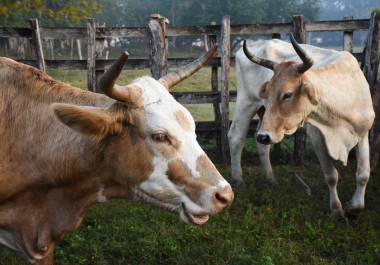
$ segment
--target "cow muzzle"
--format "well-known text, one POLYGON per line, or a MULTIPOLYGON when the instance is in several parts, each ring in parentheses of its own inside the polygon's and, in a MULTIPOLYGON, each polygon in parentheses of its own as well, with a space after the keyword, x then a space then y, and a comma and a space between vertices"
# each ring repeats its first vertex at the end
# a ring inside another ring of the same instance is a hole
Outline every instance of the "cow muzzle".
POLYGON ((258 133, 256 137, 257 142, 259 142, 259 143, 267 145, 271 143, 271 138, 269 134, 265 133, 258 133))
POLYGON ((181 218, 184 222, 195 225, 202 225, 208 221, 210 215, 216 214, 220 212, 231 205, 234 198, 234 194, 230 185, 228 184, 217 189, 212 192, 210 190, 204 191, 204 195, 200 196, 199 201, 195 203, 187 198, 183 199, 180 215, 181 218))

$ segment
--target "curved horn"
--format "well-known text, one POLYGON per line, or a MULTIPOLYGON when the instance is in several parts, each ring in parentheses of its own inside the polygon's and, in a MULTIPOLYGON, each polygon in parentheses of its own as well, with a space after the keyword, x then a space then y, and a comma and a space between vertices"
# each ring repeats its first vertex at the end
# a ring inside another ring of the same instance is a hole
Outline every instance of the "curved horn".
POLYGON ((248 49, 246 42, 246 40, 244 40, 243 46, 243 50, 247 58, 253 62, 257 64, 267 68, 271 70, 275 70, 273 69, 279 64, 275 62, 267 59, 260 58, 252 54, 248 49))
POLYGON ((313 62, 312 58, 307 55, 307 54, 301 47, 297 42, 294 37, 292 33, 289 33, 290 39, 294 49, 303 62, 303 63, 298 66, 298 72, 301 74, 305 72, 311 68, 314 62, 313 62))
POLYGON ((123 67, 127 61, 129 56, 128 52, 125 52, 121 54, 121 55, 115 63, 111 65, 111 67, 104 73, 100 79, 98 84, 98 88, 102 91, 108 96, 116 100, 118 100, 123 101, 121 95, 115 85, 115 83, 123 68, 123 67))
POLYGON ((218 46, 216 45, 211 48, 211 49, 196 60, 184 66, 183 66, 176 70, 167 74, 159 79, 159 82, 169 90, 172 87, 183 80, 187 78, 193 74, 206 64, 213 56, 217 50, 218 46))

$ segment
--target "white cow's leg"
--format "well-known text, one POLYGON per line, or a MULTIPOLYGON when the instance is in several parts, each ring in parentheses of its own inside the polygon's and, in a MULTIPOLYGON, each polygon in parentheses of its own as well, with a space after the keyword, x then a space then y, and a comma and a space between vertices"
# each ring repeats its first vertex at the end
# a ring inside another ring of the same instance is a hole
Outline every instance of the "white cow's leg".
POLYGON ((322 136, 318 129, 314 127, 309 125, 307 128, 307 132, 310 137, 316 154, 319 160, 324 176, 326 182, 328 186, 329 192, 329 204, 332 216, 336 218, 344 218, 344 212, 342 208, 342 205, 339 199, 337 191, 338 173, 336 169, 333 164, 333 161, 329 155, 324 141, 322 136))
POLYGON ((228 134, 230 151, 231 161, 232 182, 236 184, 243 184, 242 172, 241 165, 241 155, 244 144, 249 128, 250 123, 253 116, 256 112, 260 106, 252 102, 238 99, 236 106, 235 116, 228 134))
POLYGON ((258 153, 262 168, 264 172, 266 179, 271 183, 276 185, 278 184, 276 180, 273 175, 273 172, 270 160, 270 145, 265 145, 261 144, 256 141, 258 153))
POLYGON ((368 140, 368 135, 366 135, 358 144, 356 148, 357 167, 356 174, 356 190, 352 198, 347 205, 346 209, 349 214, 357 214, 360 210, 364 209, 365 203, 365 191, 367 183, 369 179, 370 173, 369 145, 368 140))

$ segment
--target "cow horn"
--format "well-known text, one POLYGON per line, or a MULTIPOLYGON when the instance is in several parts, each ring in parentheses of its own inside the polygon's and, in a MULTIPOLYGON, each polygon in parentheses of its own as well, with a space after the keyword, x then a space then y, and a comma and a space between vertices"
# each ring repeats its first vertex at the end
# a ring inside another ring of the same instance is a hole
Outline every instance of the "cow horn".
POLYGON ((267 68, 271 70, 275 70, 273 69, 279 64, 275 62, 267 59, 260 58, 252 54, 248 49, 247 44, 245 39, 243 45, 243 50, 247 58, 253 62, 257 64, 267 68))
POLYGON ((127 61, 129 56, 128 52, 125 52, 121 54, 121 55, 115 63, 111 65, 111 67, 104 73, 100 79, 98 84, 98 88, 102 91, 108 96, 114 99, 122 101, 121 96, 118 90, 115 85, 115 83, 121 72, 124 66, 127 61))
POLYGON ((289 33, 290 39, 293 46, 296 52, 303 62, 303 63, 298 66, 298 72, 301 74, 305 72, 311 68, 314 62, 313 62, 312 58, 307 55, 307 54, 301 47, 297 42, 294 37, 292 33, 289 33))
POLYGON ((213 56, 217 50, 218 46, 216 45, 211 48, 211 49, 196 60, 184 66, 183 66, 176 70, 167 74, 159 79, 159 82, 169 90, 172 87, 183 80, 187 78, 193 74, 206 64, 213 56))

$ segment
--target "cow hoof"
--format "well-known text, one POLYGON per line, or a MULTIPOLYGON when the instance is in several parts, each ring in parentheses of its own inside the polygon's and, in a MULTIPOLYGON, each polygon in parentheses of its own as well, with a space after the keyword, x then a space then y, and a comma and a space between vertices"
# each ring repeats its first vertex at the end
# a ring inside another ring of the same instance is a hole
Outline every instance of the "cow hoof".
POLYGON ((230 182, 231 186, 236 189, 241 189, 245 188, 246 185, 245 184, 244 180, 240 179, 236 179, 232 178, 230 182))
POLYGON ((279 184, 277 180, 273 178, 267 178, 267 182, 271 185, 275 187, 279 187, 279 184))
POLYGON ((340 222, 347 222, 347 217, 346 219, 345 213, 343 209, 335 209, 331 210, 331 216, 335 221, 340 222))
POLYGON ((349 218, 353 218, 357 217, 360 213, 361 212, 364 210, 364 206, 358 205, 354 205, 352 202, 352 201, 347 202, 345 209, 346 213, 346 214, 349 218))

